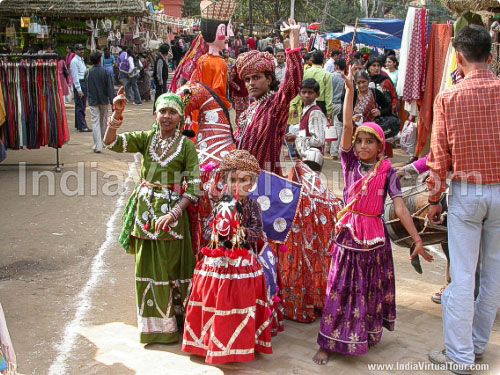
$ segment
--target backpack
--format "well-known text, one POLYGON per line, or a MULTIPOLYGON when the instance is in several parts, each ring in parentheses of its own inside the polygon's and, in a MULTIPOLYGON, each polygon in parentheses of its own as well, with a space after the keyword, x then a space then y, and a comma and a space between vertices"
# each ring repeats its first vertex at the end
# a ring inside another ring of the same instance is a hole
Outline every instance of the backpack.
POLYGON ((123 51, 125 52, 121 52, 118 58, 119 62, 119 70, 124 73, 128 74, 130 69, 130 65, 128 60, 128 56, 127 52, 123 51))

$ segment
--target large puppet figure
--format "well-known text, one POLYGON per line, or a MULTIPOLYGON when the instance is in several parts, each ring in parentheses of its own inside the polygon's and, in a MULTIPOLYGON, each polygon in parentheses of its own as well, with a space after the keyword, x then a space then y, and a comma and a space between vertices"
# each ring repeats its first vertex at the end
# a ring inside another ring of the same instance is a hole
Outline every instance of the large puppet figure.
POLYGON ((209 45, 209 50, 197 61, 195 69, 191 77, 190 81, 199 81, 212 89, 221 98, 227 109, 231 108, 229 102, 226 96, 228 73, 228 69, 227 64, 220 55, 221 50, 227 47, 227 38, 233 36, 232 28, 229 21, 233 13, 236 6, 236 2, 232 0, 224 0, 214 1, 206 0, 200 2, 201 14, 201 31, 203 38, 209 45))

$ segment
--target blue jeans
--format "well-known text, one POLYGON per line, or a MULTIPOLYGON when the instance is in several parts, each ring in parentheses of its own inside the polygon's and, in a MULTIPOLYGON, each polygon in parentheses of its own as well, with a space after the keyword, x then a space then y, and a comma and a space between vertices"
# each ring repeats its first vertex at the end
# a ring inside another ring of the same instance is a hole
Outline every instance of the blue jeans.
POLYGON ((167 81, 165 80, 162 81, 162 85, 160 85, 158 80, 156 79, 154 79, 155 89, 155 96, 153 106, 153 114, 155 113, 156 107, 156 101, 160 95, 167 92, 167 81))
POLYGON ((442 295, 442 315, 445 347, 447 356, 457 363, 469 365, 474 364, 474 353, 482 353, 486 348, 500 301, 500 184, 490 185, 476 185, 463 182, 453 181, 450 187, 448 217, 448 237, 450 261, 450 272, 451 282, 442 295), (479 294, 474 304, 475 271, 479 255, 480 255, 480 283, 479 294))
POLYGON ((75 111, 75 129, 82 130, 88 128, 85 117, 86 105, 87 93, 87 89, 86 84, 84 80, 80 80, 80 84, 83 95, 80 99, 77 89, 73 87, 74 91, 75 111))
POLYGON ((136 77, 129 78, 124 87, 127 97, 130 101, 133 100, 135 104, 142 104, 137 82, 138 76, 134 76, 136 77))

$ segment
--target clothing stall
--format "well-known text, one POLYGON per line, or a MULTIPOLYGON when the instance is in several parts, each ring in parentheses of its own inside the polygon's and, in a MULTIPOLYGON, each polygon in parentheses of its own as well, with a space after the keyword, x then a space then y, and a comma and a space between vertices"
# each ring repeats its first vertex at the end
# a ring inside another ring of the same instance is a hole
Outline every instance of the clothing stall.
MULTIPOLYGON (((62 90, 59 79, 60 74, 57 63, 57 54, 5 54, 0 56, 0 84, 1 92, 0 105, 5 109, 6 117, 5 122, 0 128, 0 138, 6 149, 15 150, 25 149, 30 150, 36 150, 46 146, 56 149, 56 163, 28 164, 26 166, 56 166, 56 171, 60 171, 59 149, 70 139, 62 90)), ((10 164, 0 164, 5 167, 10 164)))

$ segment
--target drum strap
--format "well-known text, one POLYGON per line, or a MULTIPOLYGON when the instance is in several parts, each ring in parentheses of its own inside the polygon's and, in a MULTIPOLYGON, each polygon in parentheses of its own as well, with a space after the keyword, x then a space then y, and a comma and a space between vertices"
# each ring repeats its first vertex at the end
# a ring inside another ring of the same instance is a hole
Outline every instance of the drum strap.
POLYGON ((351 213, 360 215, 370 217, 378 217, 381 215, 373 215, 360 212, 349 209, 347 209, 347 212, 351 212, 351 213))

